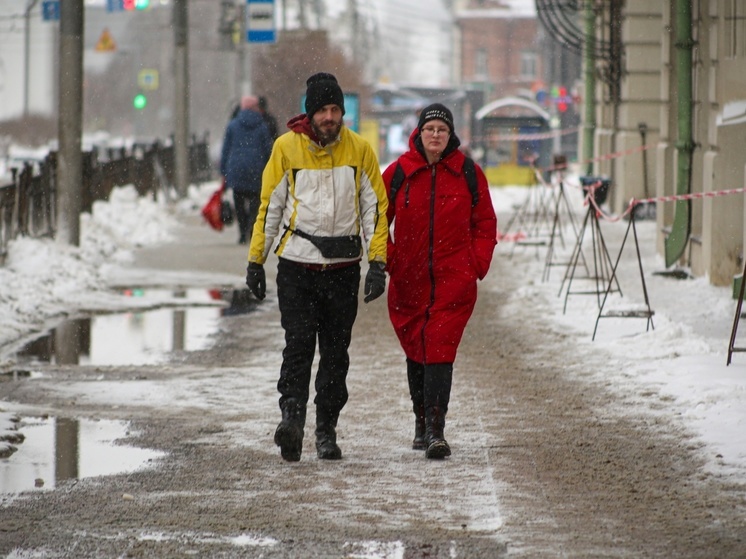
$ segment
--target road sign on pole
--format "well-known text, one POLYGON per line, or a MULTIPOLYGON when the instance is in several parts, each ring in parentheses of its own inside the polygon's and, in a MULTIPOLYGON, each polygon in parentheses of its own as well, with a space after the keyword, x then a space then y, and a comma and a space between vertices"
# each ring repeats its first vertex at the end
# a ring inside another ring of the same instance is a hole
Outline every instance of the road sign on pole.
POLYGON ((95 52, 112 52, 117 50, 116 44, 108 28, 104 28, 102 32, 100 37, 95 46, 95 52))
POLYGON ((107 0, 107 12, 119 12, 124 10, 123 0, 107 0))
POLYGON ((246 16, 247 42, 272 43, 276 42, 276 34, 274 16, 274 0, 246 0, 247 5, 246 16))
POLYGON ((137 80, 140 87, 145 90, 155 90, 159 88, 159 72, 155 69, 148 69, 143 69, 138 72, 137 80))
POLYGON ((60 21, 60 4, 59 0, 45 0, 42 4, 42 17, 43 21, 60 21))

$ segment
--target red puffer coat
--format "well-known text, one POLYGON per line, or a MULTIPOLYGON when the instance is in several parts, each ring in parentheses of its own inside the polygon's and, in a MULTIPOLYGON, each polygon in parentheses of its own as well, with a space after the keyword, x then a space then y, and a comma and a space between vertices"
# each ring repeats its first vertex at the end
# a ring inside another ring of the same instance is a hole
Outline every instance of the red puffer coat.
POLYGON ((390 201, 387 214, 391 227, 389 236, 387 268, 389 272, 388 305, 391 322, 407 357, 417 363, 454 363, 460 341, 477 299, 477 280, 485 277, 490 266, 497 235, 497 223, 487 181, 481 169, 477 166, 478 190, 478 204, 472 208, 472 196, 462 170, 465 157, 457 148, 459 142, 454 135, 455 146, 449 145, 443 158, 434 165, 428 165, 426 158, 417 147, 417 130, 410 136, 410 149, 386 169, 383 175, 390 201), (391 183, 398 162, 407 176, 391 200, 391 183))

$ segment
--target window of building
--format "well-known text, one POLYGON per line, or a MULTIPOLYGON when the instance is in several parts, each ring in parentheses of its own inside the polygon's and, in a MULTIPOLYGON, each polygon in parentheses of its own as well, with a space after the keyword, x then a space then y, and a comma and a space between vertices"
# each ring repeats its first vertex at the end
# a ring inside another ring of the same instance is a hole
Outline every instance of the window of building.
POLYGON ((475 50, 475 70, 474 74, 476 80, 486 80, 488 77, 487 52, 485 48, 479 48, 475 50))
POLYGON ((739 58, 746 57, 746 4, 741 0, 726 0, 724 12, 724 31, 726 55, 729 58, 739 58))
POLYGON ((523 79, 535 79, 537 76, 537 57, 535 53, 530 51, 522 51, 521 54, 520 77, 523 79))

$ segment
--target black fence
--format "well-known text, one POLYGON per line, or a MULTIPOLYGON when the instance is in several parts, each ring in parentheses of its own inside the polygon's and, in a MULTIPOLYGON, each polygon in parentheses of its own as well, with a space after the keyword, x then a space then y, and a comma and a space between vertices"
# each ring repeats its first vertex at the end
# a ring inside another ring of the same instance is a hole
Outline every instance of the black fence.
MULTIPOLYGON (((155 142, 151 144, 136 144, 129 148, 99 148, 81 153, 83 160, 82 208, 81 212, 91 212, 94 201, 107 200, 115 187, 132 184, 141 196, 151 195, 155 199, 160 191, 170 197, 175 188, 175 171, 173 146, 155 142)), ((57 166, 57 152, 51 152, 38 165, 27 161, 22 168, 12 168, 12 183, 0 186, 0 266, 5 260, 9 241, 19 236, 26 236, 34 238, 54 237, 56 228, 57 166)), ((213 179, 213 170, 209 155, 209 145, 206 137, 200 141, 194 136, 189 147, 190 184, 200 184, 213 179)))

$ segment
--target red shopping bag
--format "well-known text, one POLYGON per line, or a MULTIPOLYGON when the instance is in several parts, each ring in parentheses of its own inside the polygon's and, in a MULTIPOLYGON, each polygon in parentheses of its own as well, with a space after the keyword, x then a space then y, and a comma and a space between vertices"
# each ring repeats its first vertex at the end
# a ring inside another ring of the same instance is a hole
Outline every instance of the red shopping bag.
POLYGON ((203 217, 212 228, 217 231, 222 231, 224 226, 222 215, 222 188, 213 193, 201 211, 203 217))

